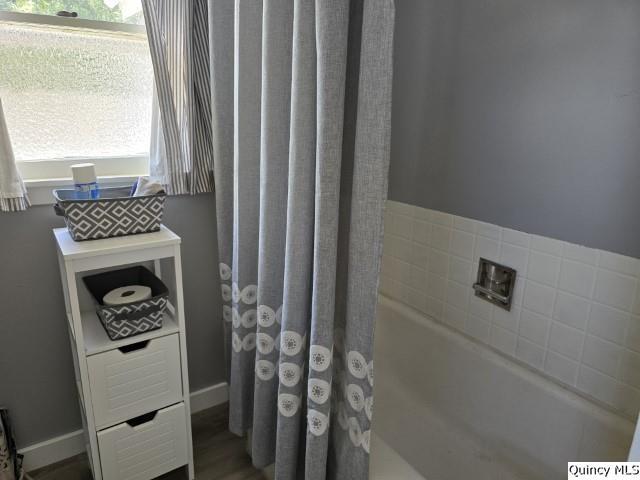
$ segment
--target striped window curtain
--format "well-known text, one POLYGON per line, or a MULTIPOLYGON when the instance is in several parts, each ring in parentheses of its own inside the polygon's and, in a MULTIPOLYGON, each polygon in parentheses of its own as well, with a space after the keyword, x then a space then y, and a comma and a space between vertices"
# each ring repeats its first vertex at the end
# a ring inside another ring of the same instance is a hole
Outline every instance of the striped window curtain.
POLYGON ((7 212, 20 211, 24 210, 30 205, 25 186, 15 164, 15 159, 3 110, 1 100, 0 103, 0 211, 7 212))
POLYGON ((143 0, 142 3, 154 72, 155 87, 150 154, 150 174, 166 186, 168 193, 173 195, 213 192, 213 151, 211 129, 211 105, 209 71, 208 30, 207 0, 185 0, 177 1, 155 0, 143 0))

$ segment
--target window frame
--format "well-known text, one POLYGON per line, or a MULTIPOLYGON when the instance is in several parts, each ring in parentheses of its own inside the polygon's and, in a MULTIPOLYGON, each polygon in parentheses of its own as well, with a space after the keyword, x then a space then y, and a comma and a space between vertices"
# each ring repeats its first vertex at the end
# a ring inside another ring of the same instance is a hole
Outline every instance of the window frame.
POLYGON ((52 15, 8 11, 4 10, 0 10, 0 21, 16 23, 38 25, 46 25, 60 27, 82 29, 86 29, 98 31, 105 31, 128 34, 146 37, 146 29, 144 25, 122 23, 85 19, 78 17, 64 17, 52 15))
MULTIPOLYGON (((101 184, 116 186, 130 184, 140 175, 148 175, 149 167, 149 155, 137 155, 110 157, 86 157, 82 156, 33 160, 16 161, 28 191, 32 204, 52 204, 51 188, 71 186, 70 165, 78 163, 90 162, 95 164, 97 173, 101 184)), ((44 25, 61 28, 115 33, 147 38, 145 25, 140 25, 93 20, 76 17, 60 17, 52 15, 18 12, 0 10, 0 22, 5 23, 44 25)))

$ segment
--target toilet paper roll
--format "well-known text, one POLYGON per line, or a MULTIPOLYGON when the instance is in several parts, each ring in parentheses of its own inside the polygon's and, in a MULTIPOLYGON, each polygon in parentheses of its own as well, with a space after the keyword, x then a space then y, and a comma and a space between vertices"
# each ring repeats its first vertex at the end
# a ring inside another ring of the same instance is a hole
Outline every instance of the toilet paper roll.
POLYGON ((103 304, 109 306, 115 306, 135 302, 142 301, 151 298, 152 294, 151 288, 140 285, 129 285, 131 286, 120 287, 108 292, 103 298, 103 304))

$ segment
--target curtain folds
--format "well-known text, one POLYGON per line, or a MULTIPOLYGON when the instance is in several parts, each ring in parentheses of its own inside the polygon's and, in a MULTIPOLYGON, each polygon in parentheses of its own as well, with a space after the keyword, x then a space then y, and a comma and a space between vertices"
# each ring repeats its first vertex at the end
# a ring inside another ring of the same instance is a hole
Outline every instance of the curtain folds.
POLYGON ((276 479, 367 479, 370 426, 373 402, 373 338, 389 155, 394 0, 209 0, 212 124, 223 314, 227 335, 230 383, 230 429, 241 436, 252 430, 252 459, 257 468, 275 463, 276 479))
POLYGON ((143 0, 142 3, 154 72, 155 86, 150 155, 150 174, 166 185, 169 194, 193 194, 213 191, 213 156, 209 64, 208 17, 206 0, 183 0, 177 1, 143 0))
POLYGON ((16 166, 12 147, 1 101, 0 102, 0 211, 7 212, 26 210, 30 205, 25 185, 16 166))

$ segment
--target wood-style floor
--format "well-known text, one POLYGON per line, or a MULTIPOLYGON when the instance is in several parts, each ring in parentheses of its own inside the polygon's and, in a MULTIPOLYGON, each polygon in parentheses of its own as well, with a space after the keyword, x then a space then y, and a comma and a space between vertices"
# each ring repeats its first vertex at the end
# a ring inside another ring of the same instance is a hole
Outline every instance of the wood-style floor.
MULTIPOLYGON (((228 406, 226 404, 197 413, 192 416, 192 429, 194 449, 195 475, 197 480, 261 480, 265 479, 262 473, 252 466, 250 457, 246 452, 244 439, 238 437, 227 430, 227 420, 228 406)), ((93 480, 85 453, 29 473, 34 480, 93 480)), ((159 478, 163 480, 184 480, 188 478, 184 468, 169 473, 159 478)))

